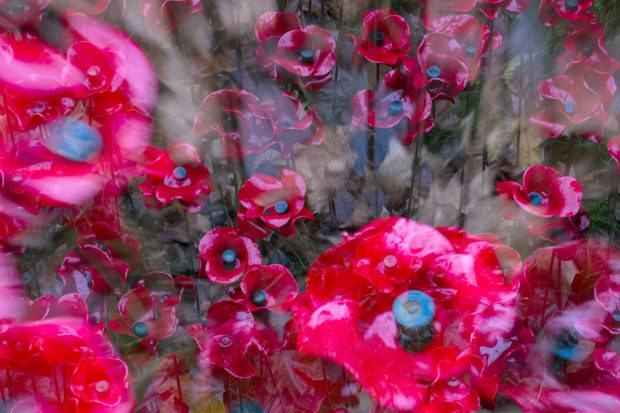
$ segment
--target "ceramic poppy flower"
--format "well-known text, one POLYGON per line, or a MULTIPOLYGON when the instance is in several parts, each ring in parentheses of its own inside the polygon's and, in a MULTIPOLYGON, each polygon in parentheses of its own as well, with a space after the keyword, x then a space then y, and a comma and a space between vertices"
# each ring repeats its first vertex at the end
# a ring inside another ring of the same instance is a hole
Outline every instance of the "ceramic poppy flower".
POLYGON ((605 45, 605 30, 603 25, 599 23, 593 24, 582 22, 576 22, 574 30, 566 36, 565 43, 566 54, 573 60, 577 60, 580 58, 586 58, 597 70, 602 72, 611 73, 618 69, 620 65, 617 60, 610 56, 605 45))
POLYGON ((154 356, 161 339, 171 336, 176 330, 176 305, 179 301, 177 297, 167 296, 162 296, 143 286, 138 286, 121 297, 119 304, 119 315, 113 316, 109 321, 108 325, 111 330, 134 339, 138 345, 131 349, 130 354, 135 362, 139 364, 144 364, 150 361, 154 356))
POLYGON ((73 374, 70 381, 70 386, 72 393, 86 403, 91 403, 111 407, 117 406, 121 401, 124 394, 128 391, 129 387, 128 381, 129 377, 129 373, 127 365, 119 359, 106 357, 94 357, 96 358, 84 359, 79 361, 73 374))
POLYGON ((223 300, 212 304, 208 311, 205 325, 195 324, 188 328, 188 332, 195 340, 200 351, 198 358, 200 362, 209 365, 215 365, 222 368, 235 377, 242 378, 252 377, 256 371, 254 366, 246 356, 252 341, 254 325, 254 320, 251 312, 242 304, 227 300, 223 300))
POLYGON ((142 15, 150 22, 152 27, 165 34, 169 33, 173 29, 183 24, 189 15, 203 11, 203 3, 199 0, 140 0, 139 5, 142 15))
POLYGON ((535 216, 547 218, 556 216, 561 217, 567 217, 577 214, 581 206, 581 200, 583 191, 578 181, 569 176, 563 176, 552 168, 541 165, 533 165, 524 172, 523 179, 523 185, 513 182, 497 182, 497 189, 502 201, 502 209, 505 219, 517 219, 522 217, 522 211, 535 216))
POLYGON ((200 159, 200 154, 194 146, 176 140, 172 146, 163 151, 155 147, 149 147, 145 152, 146 167, 145 165, 146 180, 138 185, 142 192, 147 207, 151 209, 161 209, 177 198, 186 210, 193 213, 198 212, 203 208, 209 194, 211 185, 209 172, 200 159))
POLYGON ((276 143, 272 139, 272 128, 267 115, 261 110, 259 100, 256 96, 241 89, 237 91, 233 90, 221 90, 213 92, 206 96, 194 121, 193 132, 194 136, 201 136, 210 133, 215 133, 220 137, 225 157, 233 159, 239 159, 251 153, 261 153, 276 143))
MULTIPOLYGON (((486 23, 481 24, 475 17, 467 14, 460 15, 442 15, 435 18, 425 18, 424 23, 426 28, 431 31, 446 34, 453 37, 461 46, 463 52, 462 58, 468 68, 469 81, 471 82, 477 78, 483 56, 489 50, 489 39, 491 35, 491 31, 486 23)), ((499 33, 493 32, 492 47, 494 49, 500 46, 502 42, 502 38, 499 33)))
POLYGON ((413 79, 413 86, 417 88, 426 88, 433 99, 445 99, 453 101, 455 96, 464 89, 469 77, 467 66, 464 60, 464 53, 459 42, 451 36, 441 33, 428 33, 424 37, 417 51, 417 57, 403 58, 403 66, 413 79))
POLYGON ((244 237, 239 229, 230 227, 220 227, 212 230, 201 239, 198 247, 200 255, 200 271, 201 276, 205 276, 211 281, 218 284, 230 284, 240 279, 246 272, 250 266, 261 263, 261 255, 257 244, 249 238, 244 237))
POLYGON ((362 14, 362 24, 363 32, 362 37, 356 37, 351 35, 347 36, 354 41, 354 45, 353 60, 362 63, 358 55, 373 63, 382 63, 391 66, 395 66, 399 65, 401 60, 408 52, 412 46, 409 40, 409 27, 405 19, 400 16, 391 8, 380 10, 374 10, 366 12, 362 14))
POLYGON ((607 146, 608 151, 610 155, 616 162, 618 166, 617 173, 620 177, 620 135, 613 137, 609 139, 607 146))
POLYGON ((14 30, 27 23, 31 24, 40 22, 42 12, 51 2, 51 0, 36 0, 20 1, 4 0, 0 2, 0 27, 6 30, 14 30))
POLYGON ((594 22, 596 17, 593 13, 588 12, 588 10, 593 4, 593 0, 541 0, 538 10, 538 21, 545 26, 552 26, 557 24, 563 20, 574 21, 578 20, 590 22, 594 22))
POLYGON ((597 302, 607 313, 607 316, 604 323, 604 326, 610 333, 615 335, 620 334, 620 274, 609 274, 599 279, 596 283, 594 289, 594 295, 597 302))
POLYGON ((26 298, 28 308, 24 315, 26 319, 33 320, 42 320, 47 318, 60 317, 76 317, 88 321, 89 315, 88 307, 83 297, 76 293, 63 294, 58 300, 52 295, 43 296, 33 301, 26 298))
POLYGON ((243 301, 251 311, 256 311, 262 309, 268 309, 277 314, 283 314, 287 309, 289 304, 294 300, 297 295, 298 289, 296 281, 288 269, 282 265, 276 264, 266 266, 260 264, 249 267, 239 286, 245 297, 243 301))
MULTIPOLYGON (((239 202, 243 209, 241 217, 238 221, 239 228, 245 233, 243 229, 253 224, 249 223, 242 223, 242 221, 256 222, 256 226, 263 228, 278 229, 282 235, 286 237, 295 235, 294 224, 298 219, 313 219, 313 213, 304 207, 306 187, 303 177, 296 172, 282 168, 281 170, 280 179, 262 174, 254 174, 239 188, 239 202)), ((247 236, 256 235, 254 231, 247 236)))
POLYGON ((106 222, 101 221, 94 223, 86 230, 80 233, 76 240, 77 245, 81 248, 87 245, 94 245, 106 252, 113 258, 117 258, 127 262, 131 265, 136 265, 139 261, 138 255, 142 244, 132 235, 128 233, 122 233, 113 228, 106 222))
POLYGON ((120 50, 109 47, 105 49, 101 49, 91 42, 85 41, 78 41, 71 45, 67 51, 67 61, 74 65, 85 73, 85 86, 90 93, 114 92, 120 87, 124 79, 126 71, 126 65, 124 53, 120 50))
POLYGON ((275 54, 272 60, 276 65, 275 77, 293 78, 302 87, 313 90, 323 88, 331 79, 331 71, 336 64, 335 41, 329 32, 315 25, 310 25, 302 29, 290 30, 279 38, 275 54))
POLYGON ((320 145, 324 140, 326 136, 325 126, 322 120, 318 115, 316 105, 302 116, 302 108, 301 103, 288 92, 284 92, 273 101, 263 104, 261 108, 263 112, 273 123, 273 135, 272 139, 279 145, 282 159, 289 159, 292 153, 295 143, 314 146, 320 145))
POLYGON ((599 97, 602 105, 606 108, 611 104, 617 90, 617 86, 613 74, 599 69, 599 65, 595 61, 584 55, 579 56, 577 59, 572 59, 567 53, 558 58, 558 62, 560 74, 569 76, 576 79, 581 77, 589 89, 595 91, 599 97))
POLYGON ((255 34, 256 38, 260 44, 256 49, 256 55, 258 64, 264 68, 268 68, 270 75, 275 78, 278 77, 276 65, 273 59, 276 51, 279 38, 291 30, 301 30, 302 27, 296 14, 289 12, 266 12, 260 16, 256 21, 255 28, 255 34))
POLYGON ((390 128, 394 137, 400 141, 403 145, 408 146, 419 133, 425 133, 434 127, 434 121, 432 117, 432 100, 430 94, 424 89, 418 88, 412 85, 410 77, 398 70, 394 70, 387 73, 380 88, 376 93, 371 89, 363 90, 357 93, 353 99, 351 112, 353 125, 359 129, 366 130, 370 128, 390 128))
MULTIPOLYGON (((450 270, 441 259, 455 255, 455 246, 439 232, 423 225, 400 218, 385 218, 376 221, 335 247, 322 254, 309 268, 307 290, 293 304, 292 311, 297 337, 297 346, 300 351, 328 358, 343 366, 381 406, 393 409, 431 411, 452 402, 460 404, 461 411, 477 410, 481 404, 492 405, 498 378, 486 375, 484 358, 470 353, 470 337, 458 335, 458 326, 482 304, 502 300, 510 290, 508 284, 480 283, 476 289, 453 283, 454 277, 445 276, 450 270), (387 293, 376 290, 353 263, 374 255, 375 251, 370 252, 371 245, 399 255, 404 279, 387 293), (366 250, 358 247, 367 242, 366 250)), ((473 271, 467 275, 472 279, 473 271)))
POLYGON ((520 13, 528 9, 531 3, 531 0, 503 0, 499 1, 495 0, 479 0, 477 6, 481 13, 490 20, 495 20, 499 13, 500 9, 504 9, 507 11, 515 13, 520 13))

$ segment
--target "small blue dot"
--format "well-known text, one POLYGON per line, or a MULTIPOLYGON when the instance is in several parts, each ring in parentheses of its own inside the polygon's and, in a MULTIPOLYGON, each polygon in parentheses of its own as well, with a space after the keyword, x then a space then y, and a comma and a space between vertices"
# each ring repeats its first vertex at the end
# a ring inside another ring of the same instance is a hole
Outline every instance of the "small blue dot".
POLYGON ((477 48, 475 45, 471 44, 469 45, 467 45, 465 50, 467 58, 468 57, 472 57, 474 56, 477 49, 477 48))
POLYGON ((91 271, 87 271, 86 274, 86 281, 89 285, 91 283, 92 275, 91 276, 91 271))
POLYGON ((569 11, 573 11, 576 10, 579 4, 578 0, 566 0, 565 5, 566 3, 566 6, 569 11))
POLYGON ((294 125, 294 122, 290 120, 286 120, 282 122, 281 125, 282 128, 288 128, 294 125))
POLYGON ((390 102, 388 111, 391 116, 397 116, 401 114, 403 109, 403 105, 401 101, 399 100, 394 100, 390 102))
POLYGON ((404 327, 413 328, 418 328, 426 326, 433 321, 435 313, 435 306, 432 298, 422 291, 416 290, 410 290, 399 295, 394 301, 392 310, 396 322, 404 327))
POLYGON ((441 69, 437 66, 433 66, 429 68, 428 67, 427 73, 430 78, 438 78, 440 75, 441 77, 441 69))
POLYGON ((230 250, 223 251, 222 258, 225 263, 232 263, 236 261, 236 254, 234 251, 230 250))
POLYGON ((134 334, 140 338, 145 338, 148 334, 148 329, 147 325, 143 322, 136 322, 133 326, 132 331, 133 329, 134 334))
POLYGON ((251 300, 254 305, 258 307, 262 307, 266 305, 266 294, 264 290, 256 290, 251 293, 251 300))
POLYGON ((574 114, 575 110, 575 105, 571 102, 566 102, 565 105, 565 110, 568 115, 570 115, 574 114))
POLYGON ((301 49, 300 54, 301 58, 301 62, 305 64, 312 64, 314 60, 314 52, 313 48, 305 47, 301 49))
POLYGON ((529 194, 530 201, 532 205, 538 206, 542 204, 542 197, 539 193, 535 192, 533 192, 529 194))
POLYGON ((378 47, 380 47, 384 45, 385 43, 385 36, 384 32, 380 31, 375 31, 374 34, 374 45, 378 47))
POLYGON ((94 128, 74 118, 67 117, 51 124, 49 128, 50 136, 46 142, 46 146, 53 152, 70 160, 82 162, 87 160, 102 149, 103 141, 99 132, 94 128))
POLYGON ((187 176, 187 172, 185 168, 180 166, 179 166, 174 169, 172 174, 175 179, 180 180, 184 180, 187 176))
POLYGON ((286 201, 281 200, 276 203, 274 207, 275 211, 279 214, 283 214, 287 212, 288 210, 288 205, 286 201))

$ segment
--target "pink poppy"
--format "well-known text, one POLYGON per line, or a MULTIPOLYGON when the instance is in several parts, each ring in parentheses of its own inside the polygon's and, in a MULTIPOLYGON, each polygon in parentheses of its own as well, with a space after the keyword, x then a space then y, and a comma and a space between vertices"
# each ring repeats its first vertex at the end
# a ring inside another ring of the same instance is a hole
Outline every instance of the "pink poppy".
POLYGON ((80 248, 89 245, 94 245, 106 252, 113 258, 120 259, 127 262, 131 265, 137 265, 139 261, 138 255, 142 244, 132 235, 127 233, 122 234, 113 228, 106 222, 97 222, 92 224, 89 228, 78 235, 76 242, 80 248))
POLYGON ((256 21, 255 28, 255 34, 256 38, 260 44, 256 49, 256 55, 258 64, 264 68, 268 68, 270 75, 275 78, 278 77, 276 65, 273 59, 276 51, 279 38, 289 31, 302 29, 299 19, 296 14, 289 12, 266 12, 260 16, 256 21))
POLYGON ((602 72, 611 73, 618 69, 620 65, 614 58, 610 56, 605 46, 605 30, 603 25, 599 23, 594 24, 582 22, 576 22, 574 30, 566 36, 565 43, 566 54, 573 60, 577 60, 580 58, 586 58, 597 70, 602 72))
POLYGON ((204 8, 202 2, 198 0, 139 0, 139 6, 143 16, 150 22, 152 27, 165 34, 169 33, 174 28, 183 24, 191 14, 195 13, 202 12, 204 8))
POLYGON ((296 281, 288 269, 284 265, 274 264, 266 266, 258 264, 250 266, 240 284, 241 290, 245 296, 243 301, 250 311, 256 311, 262 309, 268 309, 277 314, 283 314, 297 295, 298 289, 296 281))
POLYGON ((91 42, 85 41, 79 41, 72 44, 67 51, 67 61, 82 71, 85 75, 84 87, 91 93, 114 92, 119 88, 124 80, 126 68, 125 54, 120 50, 110 47, 101 49, 91 42))
POLYGON ((593 0, 541 0, 538 10, 538 21, 545 26, 552 26, 557 24, 563 20, 574 21, 580 20, 592 23, 594 22, 596 17, 594 14, 587 11, 593 4, 593 0))
POLYGON ((246 272, 250 266, 261 263, 261 255, 257 244, 250 239, 242 236, 240 229, 229 227, 220 227, 212 230, 201 239, 198 247, 200 255, 200 275, 205 276, 211 281, 218 284, 230 284, 240 279, 246 272))
POLYGON ((242 158, 251 153, 261 153, 276 143, 271 139, 272 135, 271 123, 267 120, 268 116, 262 112, 259 100, 256 96, 241 89, 237 91, 233 90, 221 90, 213 92, 206 96, 194 121, 193 132, 194 136, 201 136, 210 133, 215 133, 220 137, 224 154, 227 158, 236 159, 242 158))
POLYGON ((86 403, 91 403, 103 406, 112 407, 119 405, 129 387, 128 381, 129 377, 129 373, 127 365, 119 359, 107 357, 94 357, 96 358, 83 359, 79 361, 73 374, 70 381, 70 386, 72 393, 86 403))
POLYGON ((618 166, 617 173, 620 177, 620 135, 613 137, 609 139, 607 146, 608 151, 611 157, 614 159, 618 166))
POLYGON ((613 75, 608 72, 600 70, 600 65, 594 60, 589 58, 588 56, 582 55, 575 59, 570 57, 567 53, 558 58, 559 70, 562 75, 567 75, 575 79, 582 77, 587 87, 596 92, 600 98, 603 106, 607 107, 611 104, 617 89, 616 83, 613 75))
POLYGON ((467 83, 469 76, 467 65, 464 60, 465 54, 459 42, 451 36, 441 33, 427 33, 418 48, 417 57, 403 58, 403 66, 413 79, 413 86, 417 88, 426 88, 433 99, 446 99, 454 102, 454 97, 464 89, 467 83))
POLYGON ((374 10, 366 12, 362 14, 362 24, 363 32, 362 37, 347 36, 355 42, 353 57, 354 62, 362 63, 360 56, 374 63, 382 63, 391 66, 395 66, 399 65, 401 60, 408 52, 412 46, 409 40, 409 27, 405 19, 400 16, 391 8, 380 10, 374 10))
POLYGON ((204 206, 210 191, 211 184, 208 170, 201 161, 199 152, 194 146, 174 140, 172 146, 164 150, 153 147, 148 147, 144 154, 146 162, 145 170, 146 180, 138 185, 142 192, 147 207, 151 209, 161 209, 176 199, 180 201, 181 205, 189 212, 199 212, 204 206))
POLYGON ((111 330, 134 339, 132 344, 136 344, 129 353, 134 361, 139 364, 148 363, 154 356, 161 339, 171 336, 176 330, 177 324, 175 307, 179 299, 175 297, 158 294, 143 286, 138 286, 121 297, 118 308, 120 315, 113 316, 109 321, 108 325, 111 330))
POLYGON ((390 128, 394 135, 403 145, 408 146, 419 133, 425 133, 431 130, 435 124, 432 115, 432 100, 430 94, 425 90, 412 85, 410 77, 396 69, 387 73, 381 86, 376 93, 371 89, 363 90, 357 93, 353 99, 351 112, 353 125, 359 129, 366 130, 370 128, 390 128))
POLYGON ((195 340, 199 349, 198 360, 207 365, 215 365, 224 369, 234 377, 243 378, 252 377, 256 371, 254 366, 246 356, 252 341, 254 326, 254 320, 251 312, 242 304, 227 300, 223 300, 212 304, 208 311, 205 325, 195 324, 188 328, 188 332, 195 340))
MULTIPOLYGON (((304 198, 306 190, 306 186, 302 176, 296 172, 282 168, 281 170, 280 179, 262 174, 254 174, 239 188, 239 201, 243 210, 240 218, 238 213, 238 225, 244 234, 243 228, 252 224, 239 223, 243 220, 253 222, 258 226, 263 228, 278 229, 282 235, 286 237, 295 235, 294 224, 298 219, 313 219, 313 213, 304 207, 304 198)), ((253 232, 247 236, 256 235, 253 232)))
POLYGON ((41 320, 56 317, 76 317, 87 321, 89 318, 89 309, 83 297, 76 293, 63 294, 58 300, 52 295, 43 296, 33 301, 27 299, 27 310, 24 318, 32 320, 41 320))

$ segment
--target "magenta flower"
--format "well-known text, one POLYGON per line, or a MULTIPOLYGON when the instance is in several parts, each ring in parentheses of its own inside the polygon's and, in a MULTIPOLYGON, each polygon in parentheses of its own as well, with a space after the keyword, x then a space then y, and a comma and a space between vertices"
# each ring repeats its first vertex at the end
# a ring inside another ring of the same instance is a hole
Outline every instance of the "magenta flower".
POLYGON ((111 407, 118 406, 129 388, 128 380, 129 378, 129 373, 127 365, 119 359, 107 357, 94 357, 96 358, 84 359, 79 361, 73 374, 71 377, 70 386, 72 393, 86 403, 91 403, 103 406, 111 407))
POLYGON ((203 11, 203 3, 199 0, 140 0, 139 5, 142 15, 150 22, 152 27, 165 34, 169 33, 174 28, 183 24, 189 15, 203 11))
POLYGON ((242 378, 252 377, 256 371, 254 366, 246 356, 252 341, 254 322, 252 313, 242 304, 227 300, 223 300, 212 304, 208 311, 205 325, 195 324, 188 328, 188 332, 195 340, 199 349, 198 360, 202 363, 209 365, 215 365, 224 369, 235 377, 242 378))
POLYGON ((358 38, 352 35, 347 36, 355 42, 353 56, 353 60, 362 64, 360 57, 361 56, 373 63, 382 63, 391 66, 396 66, 400 64, 401 60, 408 52, 412 46, 409 41, 409 27, 405 19, 400 16, 391 8, 380 10, 374 10, 366 12, 362 14, 362 24, 363 32, 362 37, 358 38))
POLYGON ((243 301, 250 311, 256 311, 264 308, 268 309, 277 314, 282 314, 287 310, 290 303, 294 300, 297 295, 298 289, 296 281, 288 269, 282 265, 276 264, 265 266, 260 264, 251 266, 240 283, 240 287, 245 297, 243 301))
POLYGON ((289 12, 266 12, 256 20, 255 33, 256 38, 260 44, 256 49, 256 55, 258 64, 264 68, 268 68, 270 75, 275 78, 278 77, 276 65, 273 60, 279 39, 286 33, 292 30, 301 30, 302 28, 298 18, 296 14, 289 12))
POLYGON ((254 239, 263 238, 262 236, 256 237, 262 231, 251 231, 246 234, 245 229, 255 226, 267 233, 277 228, 283 236, 287 237, 295 235, 294 223, 300 219, 313 219, 313 213, 304 207, 306 186, 302 176, 296 172, 282 168, 280 179, 262 174, 254 174, 242 185, 239 191, 239 200, 241 207, 237 217, 239 227, 243 233, 254 239))
POLYGON ((620 65, 614 58, 610 56, 605 46, 605 30, 603 25, 599 23, 594 24, 577 22, 573 31, 569 33, 565 40, 565 44, 566 54, 573 60, 577 60, 580 58, 586 58, 597 70, 602 72, 611 73, 618 69, 620 65))
POLYGON ((477 6, 481 13, 490 20, 495 20, 497 17, 501 7, 507 11, 515 13, 520 13, 528 9, 531 3, 531 0, 479 0, 477 6))
POLYGON ((580 20, 592 23, 596 18, 594 14, 587 11, 593 4, 593 0, 541 0, 538 10, 538 19, 540 23, 546 26, 552 26, 557 24, 563 20, 574 21, 580 20))
POLYGON ((85 41, 78 41, 70 46, 67 52, 67 61, 74 65, 84 73, 85 80, 84 85, 90 94, 106 92, 115 92, 121 85, 124 80, 126 71, 126 64, 124 53, 120 50, 110 47, 101 49, 91 42, 85 41))
POLYGON ((137 265, 139 261, 138 255, 142 244, 132 235, 127 233, 122 234, 118 231, 114 229, 106 222, 97 222, 92 224, 89 228, 78 235, 76 242, 81 249, 87 245, 95 245, 113 258, 120 259, 132 265, 137 265))
POLYGON ((370 128, 391 128, 395 136, 403 145, 408 146, 419 133, 425 133, 434 127, 434 121, 432 117, 432 100, 430 94, 425 90, 412 85, 410 77, 396 69, 387 73, 381 86, 376 93, 371 89, 362 90, 355 95, 352 104, 352 121, 354 126, 359 129, 366 130, 370 128))
POLYGON ((261 264, 261 255, 256 243, 249 238, 242 236, 240 229, 229 227, 220 227, 212 230, 201 239, 198 247, 200 255, 200 275, 205 276, 211 281, 218 284, 230 284, 240 279, 246 272, 251 265, 261 264))
POLYGON ((612 334, 620 334, 620 274, 609 274, 599 279, 596 283, 594 289, 594 295, 596 300, 607 313, 604 327, 612 334))

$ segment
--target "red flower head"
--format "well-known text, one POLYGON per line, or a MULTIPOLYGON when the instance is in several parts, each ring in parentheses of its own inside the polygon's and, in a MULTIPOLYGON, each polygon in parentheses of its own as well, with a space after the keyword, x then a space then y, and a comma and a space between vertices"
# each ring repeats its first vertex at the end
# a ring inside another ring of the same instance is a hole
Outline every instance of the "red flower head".
POLYGON ((566 37, 565 42, 566 53, 573 61, 582 58, 586 58, 589 63, 598 71, 607 73, 611 73, 618 69, 620 65, 616 60, 609 55, 605 45, 605 30, 603 25, 598 23, 594 24, 577 22, 575 25, 575 29, 566 37))
POLYGON ((155 354, 160 340, 170 336, 176 331, 176 314, 175 307, 179 300, 177 297, 163 295, 143 286, 138 286, 124 295, 119 302, 119 308, 120 316, 116 315, 109 320, 109 328, 117 333, 132 337, 138 341, 139 347, 134 349, 129 353, 137 364, 144 364, 151 360, 155 354))
MULTIPOLYGON (((477 18, 467 14, 461 15, 442 15, 432 19, 426 17, 424 24, 427 29, 434 32, 443 33, 452 37, 461 44, 462 52, 462 59, 468 67, 469 82, 475 80, 478 75, 483 55, 489 50, 489 39, 491 35, 491 31, 486 23, 480 24, 477 18)), ((498 32, 493 32, 492 48, 494 49, 500 46, 502 42, 502 37, 498 32)))
POLYGON ((165 34, 169 33, 174 28, 183 24, 190 14, 203 11, 203 3, 199 0, 139 0, 139 6, 143 16, 150 22, 152 27, 165 34))
POLYGON ((620 177, 620 135, 613 137, 609 139, 607 146, 608 151, 610 155, 616 162, 618 166, 617 173, 620 177))
POLYGON ((586 11, 593 5, 593 0, 541 0, 538 10, 538 19, 540 23, 546 26, 552 26, 557 24, 563 20, 574 21, 580 20, 592 23, 596 18, 594 14, 586 11))
POLYGON ((129 373, 127 365, 119 359, 107 357, 96 357, 80 360, 70 380, 70 386, 72 393, 84 402, 102 406, 113 407, 119 405, 129 389, 129 382, 128 384, 129 373))
POLYGON ((409 77, 396 69, 387 73, 384 78, 384 82, 376 93, 371 89, 362 90, 355 95, 352 104, 352 121, 355 127, 364 130, 371 128, 390 128, 396 138, 404 145, 408 146, 419 133, 425 133, 434 127, 434 121, 432 117, 432 100, 430 94, 425 90, 413 86, 409 77))
POLYGON ((126 66, 125 55, 121 50, 117 50, 112 47, 101 49, 91 42, 85 41, 78 41, 70 46, 67 52, 67 60, 85 74, 85 80, 84 85, 90 94, 106 92, 115 92, 121 85, 124 79, 126 71, 126 66))
POLYGON ((235 377, 242 378, 252 377, 256 371, 254 366, 246 356, 252 341, 254 326, 254 322, 252 314, 244 305, 233 301, 225 300, 212 304, 208 311, 205 325, 195 324, 188 329, 188 333, 195 339, 200 351, 198 358, 200 362, 210 365, 215 365, 224 369, 235 377))
POLYGON ((272 60, 276 65, 275 78, 291 77, 303 87, 307 89, 319 89, 326 85, 331 79, 331 71, 336 64, 335 41, 329 32, 315 25, 310 25, 302 29, 290 30, 279 38, 275 54, 272 60))
POLYGON ((237 218, 239 227, 242 233, 254 239, 261 239, 274 229, 278 229, 283 236, 287 237, 295 235, 294 223, 300 219, 313 219, 313 213, 304 207, 304 198, 306 190, 306 186, 302 176, 293 171, 282 168, 280 179, 262 174, 254 174, 242 185, 239 191, 239 201, 242 208, 237 218), (257 227, 259 230, 246 232, 246 228, 257 227))
POLYGON ((41 320, 56 317, 75 317, 88 321, 89 317, 89 309, 83 297, 76 293, 69 293, 62 296, 58 299, 51 295, 43 296, 33 301, 26 299, 28 305, 28 309, 24 318, 31 320, 41 320))
POLYGON ((467 65, 464 60, 464 52, 459 42, 451 36, 441 33, 427 33, 418 48, 417 57, 403 58, 403 64, 406 70, 413 78, 413 86, 418 88, 425 87, 433 99, 446 99, 453 101, 455 96, 465 88, 469 76, 467 65))
POLYGON ((113 228, 105 222, 97 222, 92 224, 90 228, 78 235, 76 242, 81 249, 87 245, 93 245, 99 248, 114 258, 120 259, 127 262, 131 265, 137 265, 139 260, 138 256, 141 244, 133 235, 126 233, 122 234, 113 228))
POLYGON ((51 2, 51 0, 26 0, 22 1, 8 0, 0 0, 0 27, 6 30, 14 30, 27 23, 35 23, 40 22, 42 12, 51 2))
POLYGON ((457 333, 466 318, 485 304, 504 301, 511 292, 507 284, 490 282, 486 278, 496 279, 481 261, 477 272, 473 270, 467 273, 468 281, 455 283, 445 262, 464 244, 474 244, 447 230, 459 244, 454 245, 437 230, 400 218, 384 218, 376 221, 319 257, 309 268, 307 292, 299 296, 292 308, 297 335, 297 346, 300 351, 331 359, 344 367, 382 406, 398 410, 441 411, 441 407, 456 403, 462 411, 477 410, 481 403, 492 404, 498 378, 486 375, 484 359, 470 351, 470 335, 457 333), (400 279, 386 292, 376 290, 357 264, 381 255, 384 261, 377 266, 369 265, 368 271, 382 272, 387 282, 392 276, 387 269, 395 267, 400 279))
POLYGON ((193 127, 193 135, 200 136, 209 133, 215 133, 220 137, 225 157, 237 159, 251 153, 261 153, 276 143, 272 139, 272 130, 267 116, 260 107, 259 99, 254 95, 243 90, 236 91, 232 90, 219 90, 206 96, 201 105, 200 112, 196 115, 193 127))
POLYGON ((229 227, 220 227, 212 230, 201 239, 198 246, 200 254, 200 275, 205 276, 211 281, 218 284, 230 284, 240 279, 250 266, 261 263, 261 255, 257 244, 250 239, 242 236, 240 229, 229 227))
POLYGON ((240 287, 245 297, 243 301, 251 311, 256 311, 264 308, 268 309, 277 314, 282 314, 288 309, 288 305, 294 300, 297 295, 298 289, 296 281, 288 269, 282 265, 276 264, 266 266, 258 264, 250 267, 240 284, 240 287))
POLYGON ((400 16, 391 8, 380 10, 374 10, 363 13, 362 18, 363 35, 359 38, 349 35, 349 36, 355 43, 353 55, 353 60, 362 63, 358 55, 362 56, 372 63, 382 63, 392 66, 396 66, 400 64, 402 57, 406 56, 412 46, 409 41, 409 27, 405 19, 400 16))
POLYGON ((295 143, 317 146, 322 143, 326 135, 324 123, 318 115, 316 109, 316 105, 300 119, 302 106, 299 101, 287 92, 284 92, 274 100, 263 105, 262 110, 272 123, 274 144, 276 143, 280 146, 282 160, 290 158, 295 143))
POLYGON ((145 167, 146 181, 138 185, 142 191, 147 207, 153 209, 161 209, 177 198, 188 212, 199 212, 206 202, 210 189, 209 171, 201 161, 198 150, 190 144, 174 141, 171 147, 164 151, 152 146, 146 149, 145 158, 148 163, 145 167))
POLYGON ((279 38, 291 30, 302 30, 301 25, 296 14, 289 12, 266 12, 256 20, 255 31, 255 35, 257 39, 261 44, 256 48, 256 55, 259 65, 264 68, 269 68, 269 73, 276 78, 278 77, 276 66, 273 60, 276 51, 279 38))
POLYGON ((598 280, 594 288, 594 295, 596 300, 607 313, 604 326, 610 333, 615 335, 620 334, 620 274, 609 274, 598 280))

